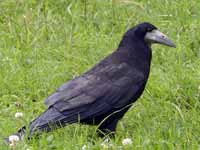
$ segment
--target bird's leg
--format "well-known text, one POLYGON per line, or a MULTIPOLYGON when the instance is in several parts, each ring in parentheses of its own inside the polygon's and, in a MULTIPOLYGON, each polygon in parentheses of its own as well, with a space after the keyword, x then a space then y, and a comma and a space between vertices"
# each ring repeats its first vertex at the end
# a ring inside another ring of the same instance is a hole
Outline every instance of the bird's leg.
POLYGON ((98 128, 98 133, 97 131, 98 135, 98 136, 103 137, 107 136, 112 137, 114 137, 118 121, 118 119, 114 119, 116 120, 109 120, 102 123, 98 128))

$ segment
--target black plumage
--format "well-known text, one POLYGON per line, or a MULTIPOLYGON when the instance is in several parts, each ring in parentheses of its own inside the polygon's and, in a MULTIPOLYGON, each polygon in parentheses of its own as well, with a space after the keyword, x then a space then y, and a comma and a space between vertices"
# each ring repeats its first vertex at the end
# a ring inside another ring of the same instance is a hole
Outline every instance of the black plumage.
POLYGON ((37 118, 30 123, 30 135, 34 134, 37 131, 51 131, 55 126, 58 127, 77 122, 91 125, 99 125, 99 130, 103 133, 114 133, 118 122, 124 115, 134 101, 135 102, 143 92, 149 76, 152 54, 151 47, 151 43, 162 43, 155 41, 149 40, 145 38, 146 34, 158 29, 150 23, 142 23, 128 30, 123 37, 116 51, 115 51, 104 59, 90 70, 78 77, 64 84, 54 93, 45 100, 45 104, 47 105, 48 109, 37 118))

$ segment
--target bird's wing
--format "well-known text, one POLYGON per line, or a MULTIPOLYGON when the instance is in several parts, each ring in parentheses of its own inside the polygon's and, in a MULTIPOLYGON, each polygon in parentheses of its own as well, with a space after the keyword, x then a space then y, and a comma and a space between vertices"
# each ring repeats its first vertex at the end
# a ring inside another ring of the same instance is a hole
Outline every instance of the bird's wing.
POLYGON ((81 76, 70 81, 61 86, 57 91, 46 99, 45 104, 49 107, 53 105, 53 106, 57 108, 61 111, 72 109, 77 108, 75 107, 80 107, 84 105, 92 103, 96 100, 96 96, 94 95, 98 95, 98 89, 106 86, 107 85, 102 82, 98 80, 100 80, 97 76, 93 75, 84 75, 86 76, 81 76))
POLYGON ((134 93, 136 96, 138 92, 143 87, 146 81, 141 73, 136 71, 132 71, 132 74, 128 72, 129 70, 127 64, 123 64, 121 65, 112 65, 103 68, 99 68, 97 73, 89 73, 74 79, 66 83, 57 90, 57 92, 48 97, 45 103, 48 107, 52 106, 56 108, 61 112, 73 110, 77 109, 77 112, 83 108, 90 109, 90 106, 94 106, 97 108, 92 112, 97 113, 109 109, 122 107, 128 104, 131 97, 134 97, 134 93))

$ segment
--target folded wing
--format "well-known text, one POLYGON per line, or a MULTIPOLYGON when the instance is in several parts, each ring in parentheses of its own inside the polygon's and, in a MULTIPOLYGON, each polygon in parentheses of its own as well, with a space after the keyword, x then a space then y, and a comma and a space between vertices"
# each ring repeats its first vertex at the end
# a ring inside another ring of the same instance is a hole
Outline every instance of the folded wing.
POLYGON ((75 114, 80 114, 81 118, 85 119, 85 118, 99 115, 104 114, 111 111, 112 109, 119 108, 123 107, 132 102, 132 98, 136 100, 143 90, 146 81, 142 73, 135 71, 131 71, 126 63, 121 65, 117 65, 107 66, 103 68, 95 69, 99 71, 87 73, 66 83, 57 90, 56 92, 46 99, 45 104, 49 107, 53 107, 67 115, 72 116, 75 114))

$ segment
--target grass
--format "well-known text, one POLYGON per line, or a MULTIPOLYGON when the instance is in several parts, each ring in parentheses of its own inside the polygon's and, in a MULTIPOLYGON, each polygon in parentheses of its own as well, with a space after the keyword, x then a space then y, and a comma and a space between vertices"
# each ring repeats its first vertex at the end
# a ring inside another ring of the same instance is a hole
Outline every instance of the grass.
MULTIPOLYGON (((6 137, 25 124, 27 124, 45 110, 44 99, 65 82, 84 72, 110 53, 116 48, 124 32, 129 28, 140 22, 147 21, 153 23, 171 38, 177 45, 177 49, 171 49, 167 47, 157 45, 153 47, 153 57, 150 77, 145 91, 140 99, 118 124, 117 134, 116 139, 112 139, 113 147, 108 149, 120 149, 169 150, 200 150, 200 144, 200 35, 199 29, 200 23, 200 6, 198 1, 178 0, 171 1, 165 0, 103 0, 67 0, 69 1, 62 0, 58 1, 50 0, 11 0, 9 1, 0 1, 0 103, 0 138, 6 137), (129 146, 122 146, 121 141, 127 137, 133 139, 133 144, 129 146), (17 112, 24 112, 24 119, 18 119, 13 116, 17 112)), ((36 150, 40 149, 45 150, 55 149, 64 150, 79 150, 83 145, 87 145, 92 150, 100 150, 103 139, 98 138, 95 134, 95 127, 75 125, 71 125, 67 127, 48 134, 43 134, 39 140, 25 141, 19 143, 16 148, 22 150, 36 150)), ((2 140, 0 142, 0 149, 5 150, 10 148, 4 144, 2 140)))

